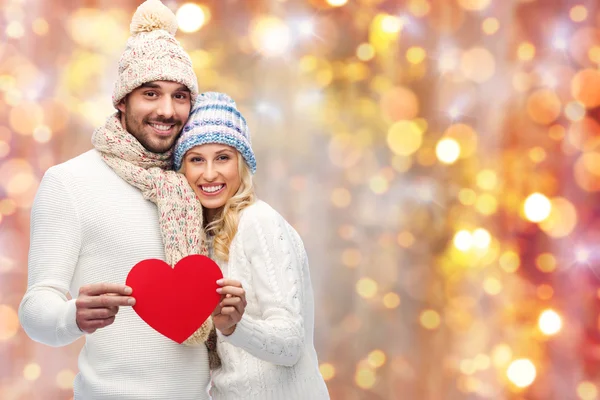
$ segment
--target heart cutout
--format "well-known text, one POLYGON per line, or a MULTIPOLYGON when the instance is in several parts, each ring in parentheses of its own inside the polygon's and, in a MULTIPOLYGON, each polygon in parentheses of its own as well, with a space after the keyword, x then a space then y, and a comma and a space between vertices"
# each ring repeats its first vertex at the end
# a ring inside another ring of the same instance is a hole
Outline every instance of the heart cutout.
POLYGON ((218 265, 208 257, 201 255, 192 255, 182 258, 172 269, 166 262, 156 259, 146 259, 136 264, 129 273, 125 284, 133 289, 132 296, 137 300, 133 308, 140 318, 158 332, 178 343, 182 343, 194 333, 207 319, 212 313, 222 297, 215 291, 219 286, 215 282, 223 277, 222 273, 218 265))

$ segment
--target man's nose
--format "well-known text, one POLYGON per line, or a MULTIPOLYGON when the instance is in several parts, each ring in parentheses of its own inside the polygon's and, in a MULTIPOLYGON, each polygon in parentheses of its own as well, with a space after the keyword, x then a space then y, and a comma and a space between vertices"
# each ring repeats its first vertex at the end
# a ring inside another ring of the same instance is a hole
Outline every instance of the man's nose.
POLYGON ((173 101, 170 96, 163 96, 163 97, 160 101, 158 106, 157 113, 160 116, 166 118, 164 119, 169 119, 173 117, 175 112, 174 110, 174 106, 173 101))

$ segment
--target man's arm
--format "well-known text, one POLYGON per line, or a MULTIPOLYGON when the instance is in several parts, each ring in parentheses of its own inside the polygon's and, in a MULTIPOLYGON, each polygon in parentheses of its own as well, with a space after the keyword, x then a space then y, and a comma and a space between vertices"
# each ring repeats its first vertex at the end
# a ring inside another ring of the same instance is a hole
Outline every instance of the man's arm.
POLYGON ((76 299, 68 300, 66 296, 78 261, 81 244, 81 225, 69 189, 51 167, 44 175, 32 207, 29 257, 28 262, 28 287, 19 309, 19 320, 25 331, 33 340, 52 346, 63 346, 73 342, 84 334, 76 324, 76 299))

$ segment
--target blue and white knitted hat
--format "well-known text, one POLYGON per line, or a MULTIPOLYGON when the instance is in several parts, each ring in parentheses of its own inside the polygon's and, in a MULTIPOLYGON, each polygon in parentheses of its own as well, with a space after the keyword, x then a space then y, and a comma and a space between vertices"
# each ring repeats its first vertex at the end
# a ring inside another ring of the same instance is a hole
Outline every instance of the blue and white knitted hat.
POLYGON ((236 104, 227 94, 216 92, 207 92, 199 95, 193 106, 188 120, 174 147, 174 170, 180 170, 185 153, 193 147, 205 144, 216 143, 228 145, 237 149, 245 160, 254 175, 256 168, 256 160, 252 149, 248 126, 245 119, 237 109, 236 104))

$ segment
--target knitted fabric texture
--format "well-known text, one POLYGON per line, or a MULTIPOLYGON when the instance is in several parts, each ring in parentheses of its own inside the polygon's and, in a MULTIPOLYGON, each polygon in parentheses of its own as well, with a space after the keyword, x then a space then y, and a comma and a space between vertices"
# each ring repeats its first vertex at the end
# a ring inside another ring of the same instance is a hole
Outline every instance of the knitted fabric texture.
POLYGON ((222 362, 218 353, 217 348, 218 336, 214 325, 206 341, 206 346, 208 350, 209 368, 212 370, 222 367, 222 362))
POLYGON ((181 83, 191 90, 190 91, 193 102, 198 94, 198 88, 197 79, 193 69, 191 60, 174 36, 177 29, 177 21, 173 12, 158 0, 148 0, 139 6, 132 19, 130 30, 132 35, 128 40, 126 48, 120 59, 117 79, 114 90, 112 100, 115 107, 129 93, 143 84, 154 81, 169 81, 181 83))
POLYGON ((256 160, 251 145, 249 129, 245 119, 238 110, 234 101, 226 94, 215 92, 207 92, 199 95, 191 110, 190 116, 174 148, 174 166, 176 171, 181 168, 183 157, 188 150, 196 146, 211 143, 216 143, 228 145, 238 150, 245 160, 253 174, 256 170, 256 160))
MULTIPOLYGON (((93 133, 92 142, 95 148, 101 153, 104 160, 121 178, 141 191, 144 198, 153 202, 158 206, 159 220, 167 264, 173 266, 183 257, 194 254, 209 255, 202 223, 202 208, 193 190, 183 175, 175 172, 166 170, 170 165, 171 152, 160 154, 153 153, 145 149, 134 136, 125 131, 115 113, 104 124, 93 133)), ((192 345, 205 342, 213 326, 211 317, 183 344, 192 345)))

